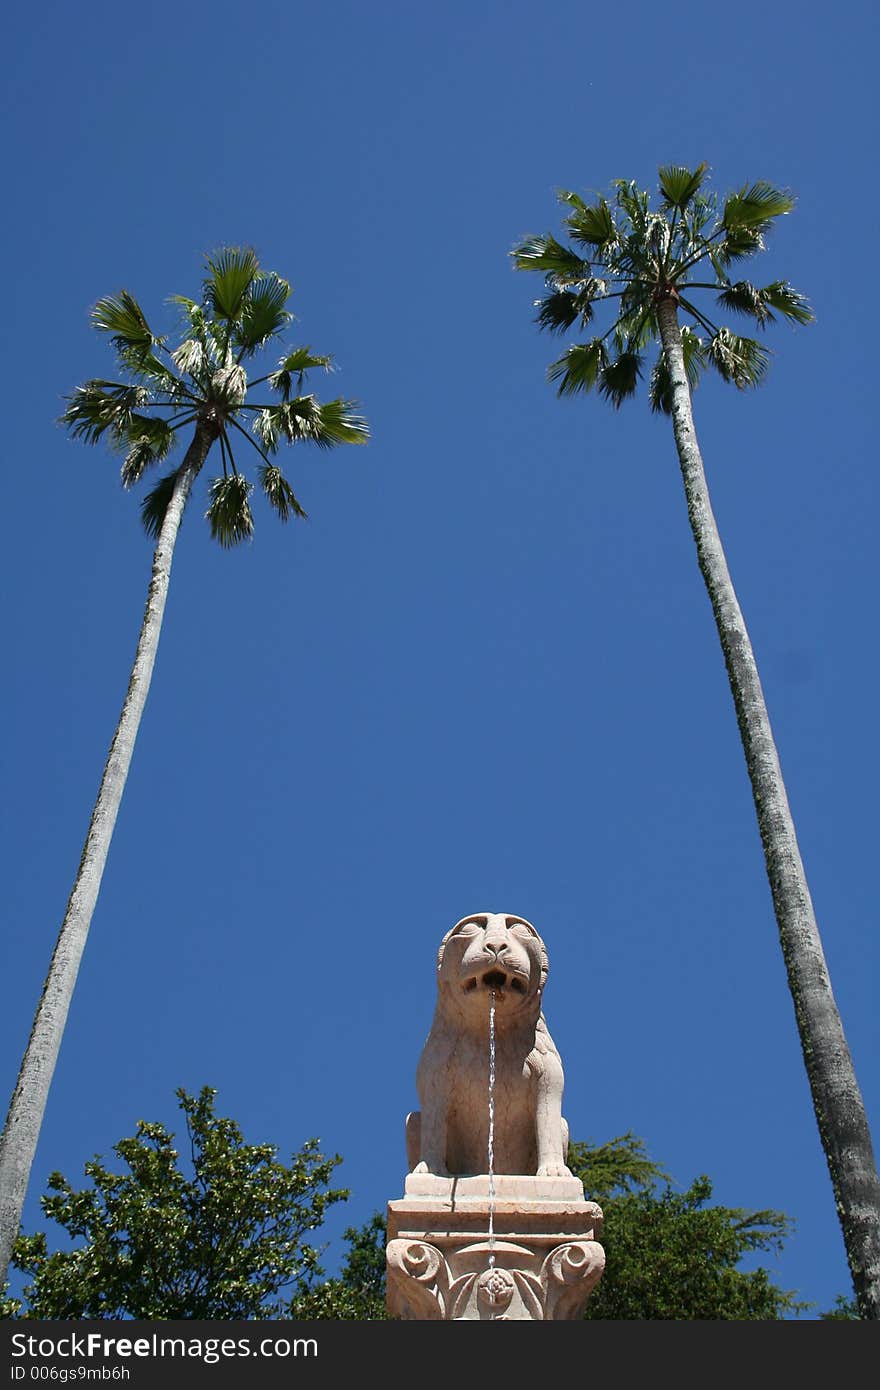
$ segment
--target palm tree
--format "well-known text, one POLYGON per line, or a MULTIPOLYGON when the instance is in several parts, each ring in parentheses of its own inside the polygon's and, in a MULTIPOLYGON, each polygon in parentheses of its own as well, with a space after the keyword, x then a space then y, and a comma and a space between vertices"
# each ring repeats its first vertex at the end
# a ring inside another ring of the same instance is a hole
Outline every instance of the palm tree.
POLYGON ((765 377, 769 355, 764 345, 717 322, 717 307, 750 318, 761 330, 778 316, 801 325, 814 319, 805 297, 781 279, 761 287, 732 275, 736 265, 764 248, 764 238, 775 220, 793 208, 791 195, 759 180, 720 201, 704 190, 706 165, 694 169, 672 166, 659 169, 660 206, 652 211, 649 194, 632 182, 616 181, 610 196, 587 201, 571 191, 558 195, 569 210, 563 221, 573 245, 563 245, 551 235, 529 237, 512 252, 516 269, 542 272, 547 293, 536 302, 538 325, 554 333, 588 326, 600 301, 613 301, 613 322, 605 333, 572 345, 547 371, 562 397, 595 390, 616 408, 635 393, 644 369, 644 352, 653 339, 660 347, 648 380, 651 408, 671 416, 692 531, 723 651, 751 783, 786 969, 821 1141, 825 1151, 861 1317, 880 1318, 880 1187, 866 1115, 831 985, 753 651, 729 573, 710 499, 693 419, 691 391, 707 366, 741 389, 756 385, 765 377), (715 302, 708 310, 698 303, 708 290, 715 302))
POLYGON ((351 401, 336 399, 323 404, 304 390, 305 374, 312 368, 329 368, 331 359, 301 347, 286 351, 274 370, 249 383, 244 364, 288 326, 291 286, 275 272, 264 272, 251 249, 225 248, 208 257, 200 302, 175 296, 184 318, 184 338, 174 350, 152 331, 138 302, 126 291, 99 301, 91 314, 96 328, 110 335, 123 376, 122 381, 90 380, 74 391, 61 418, 73 435, 93 445, 104 437, 123 451, 122 482, 128 488, 171 452, 181 430, 193 431, 182 461, 155 485, 142 502, 142 522, 156 543, 147 601, 128 689, 111 746, 78 869, 0 1141, 0 1289, 4 1286, 52 1077, 149 686, 159 638, 178 528, 190 491, 213 445, 217 443, 223 474, 210 482, 207 516, 213 538, 226 548, 252 536, 251 483, 237 466, 233 446, 244 440, 257 455, 256 472, 262 490, 281 522, 305 513, 275 458, 280 444, 307 441, 321 448, 366 442, 369 429, 351 401), (251 401, 249 389, 263 384, 275 400, 251 401))

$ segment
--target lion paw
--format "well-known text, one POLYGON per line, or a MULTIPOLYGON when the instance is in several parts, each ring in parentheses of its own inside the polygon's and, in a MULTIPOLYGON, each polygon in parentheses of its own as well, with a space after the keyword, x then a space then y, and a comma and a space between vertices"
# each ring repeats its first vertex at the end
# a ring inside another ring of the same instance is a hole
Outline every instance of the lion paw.
POLYGON ((565 1164, 559 1163, 549 1163, 540 1165, 537 1170, 537 1176, 556 1177, 562 1177, 571 1176, 571 1171, 565 1164))

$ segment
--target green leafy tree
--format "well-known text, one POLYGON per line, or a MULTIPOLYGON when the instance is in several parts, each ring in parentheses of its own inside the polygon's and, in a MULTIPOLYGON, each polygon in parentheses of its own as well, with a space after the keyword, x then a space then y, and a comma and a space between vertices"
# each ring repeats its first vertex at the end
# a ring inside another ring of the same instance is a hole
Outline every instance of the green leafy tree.
POLYGON ((774 1284, 763 1267, 748 1271, 739 1268, 740 1260, 756 1251, 770 1254, 780 1249, 791 1223, 783 1214, 769 1210, 752 1212, 709 1204, 713 1187, 707 1176, 697 1178, 684 1192, 675 1192, 662 1169, 646 1155, 642 1142, 629 1133, 600 1146, 572 1143, 567 1161, 593 1200, 598 1200, 605 1214, 602 1242, 606 1252, 606 1267, 602 1280, 587 1304, 586 1319, 775 1320, 808 1307, 774 1284))
POLYGON ((648 379, 651 408, 671 417, 690 522, 727 669, 751 784, 791 995, 820 1136, 828 1165, 861 1317, 880 1317, 880 1186, 865 1109, 833 993, 753 650, 732 582, 712 509, 694 423, 691 392, 707 367, 740 389, 758 385, 764 379, 770 357, 764 344, 718 321, 719 311, 750 319, 761 331, 778 318, 805 325, 814 317, 804 296, 783 279, 761 286, 739 276, 741 263, 761 251, 774 221, 794 207, 791 195, 759 180, 720 201, 705 190, 706 165, 694 170, 672 165, 659 170, 659 207, 633 182, 617 181, 610 196, 588 202, 572 191, 558 195, 568 211, 563 223, 573 246, 548 235, 528 237, 512 254, 516 268, 542 273, 547 293, 537 302, 539 327, 555 333, 587 330, 598 306, 611 305, 611 324, 602 334, 574 344, 547 370, 561 397, 596 391, 616 408, 635 394, 646 367, 645 353, 652 341, 659 347, 648 379))
POLYGON ((853 1300, 839 1294, 832 1309, 821 1315, 822 1320, 859 1320, 859 1315, 857 1306, 853 1300))
POLYGON ((339 1157, 325 1158, 314 1139, 308 1140, 287 1166, 277 1160, 277 1146, 245 1144, 238 1124, 214 1113, 214 1090, 205 1087, 197 1098, 178 1090, 188 1136, 183 1164, 172 1134, 160 1123, 138 1122, 136 1134, 113 1146, 128 1171, 112 1172, 97 1157, 84 1166, 92 1186, 76 1191, 60 1173, 51 1174, 42 1210, 76 1242, 73 1248, 49 1252, 45 1232, 16 1239, 13 1262, 31 1281, 24 1291, 24 1313, 17 1300, 7 1300, 5 1314, 44 1319, 100 1318, 240 1320, 286 1316, 291 1293, 305 1289, 320 1270, 317 1249, 307 1240, 321 1225, 328 1206, 349 1196, 346 1190, 327 1187, 339 1157))
POLYGON ((343 1233, 348 1249, 339 1275, 322 1283, 316 1283, 293 1299, 289 1315, 298 1320, 386 1320, 386 1221, 378 1211, 363 1227, 350 1227, 343 1233))
POLYGON ((306 515, 278 462, 280 444, 311 443, 323 449, 366 442, 368 430, 354 403, 340 398, 322 404, 304 388, 309 369, 329 369, 330 359, 304 347, 286 349, 274 369, 249 381, 246 364, 285 330, 292 317, 286 306, 292 289, 278 274, 262 270, 253 250, 226 248, 208 257, 200 301, 175 296, 184 320, 183 338, 174 349, 152 331, 138 302, 126 291, 99 301, 91 314, 96 329, 109 335, 121 372, 120 380, 91 379, 74 391, 61 418, 73 436, 93 445, 104 439, 123 453, 122 482, 129 488, 170 455, 184 430, 191 439, 181 461, 147 492, 141 509, 144 528, 156 541, 147 601, 126 696, 111 745, 78 869, 0 1140, 0 1289, 5 1282, 11 1248, 18 1229, 49 1090, 152 675, 181 517, 194 483, 215 445, 223 473, 210 481, 207 517, 213 537, 225 548, 250 538, 254 528, 250 500, 254 485, 236 463, 236 455, 255 457, 257 482, 268 503, 281 521, 306 515))

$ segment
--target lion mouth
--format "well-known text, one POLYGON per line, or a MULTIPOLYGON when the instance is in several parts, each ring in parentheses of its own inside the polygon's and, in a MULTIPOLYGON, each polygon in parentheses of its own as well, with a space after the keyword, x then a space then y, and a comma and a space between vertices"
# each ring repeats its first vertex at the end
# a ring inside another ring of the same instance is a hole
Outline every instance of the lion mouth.
POLYGON ((516 975, 498 968, 484 972, 481 976, 473 975, 464 982, 463 989, 466 994, 481 989, 501 995, 508 989, 519 994, 526 994, 526 984, 516 975))

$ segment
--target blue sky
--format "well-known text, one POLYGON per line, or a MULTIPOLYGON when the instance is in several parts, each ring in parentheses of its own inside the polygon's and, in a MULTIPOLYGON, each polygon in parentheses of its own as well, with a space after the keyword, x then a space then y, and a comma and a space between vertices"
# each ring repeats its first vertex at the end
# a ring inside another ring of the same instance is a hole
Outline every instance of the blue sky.
POLYGON ((15 10, 7 34, 6 543, 7 676, 3 686, 5 959, 0 998, 0 1090, 10 1093, 75 869, 134 650, 152 553, 112 455, 67 440, 55 423, 66 392, 112 364, 87 315, 97 297, 128 287, 157 326, 172 328, 167 296, 197 293, 205 250, 245 242, 295 284, 293 340, 334 355, 339 373, 314 388, 359 399, 373 429, 367 449, 293 453, 288 472, 311 519, 284 528, 259 508, 254 543, 228 554, 209 541, 203 479, 183 524, 154 681, 54 1082, 24 1224, 34 1230, 49 1171, 75 1178, 142 1117, 176 1123, 175 1087, 217 1086, 219 1109, 287 1154, 312 1134, 341 1155, 352 1199, 327 1225, 331 1236, 403 1193, 403 1125, 433 1007, 435 946, 458 917, 484 909, 524 915, 543 932, 552 962, 545 1011, 566 1068, 565 1110, 574 1137, 603 1140, 631 1128, 683 1186, 705 1171, 727 1205, 786 1210, 797 1222, 773 1276, 823 1309, 850 1286, 805 1078, 729 691, 690 536, 670 428, 641 399, 617 414, 597 400, 558 401, 543 375, 556 347, 531 322, 538 277, 513 274, 507 253, 522 234, 560 229, 555 189, 602 190, 617 176, 653 185, 658 164, 709 162, 721 193, 761 177, 793 189, 798 199, 753 275, 789 278, 816 306, 814 327, 772 329, 773 369, 759 393, 701 384, 694 405, 716 512, 756 651, 838 1001, 875 1134, 880 1130, 876 904, 876 495, 869 318, 854 297, 856 249, 876 231, 872 8, 844 0, 831 23, 787 2, 728 18, 697 4, 631 7, 626 27, 564 0, 548 16, 525 3, 267 3, 247 15, 226 0, 133 8, 96 3, 15 10))

